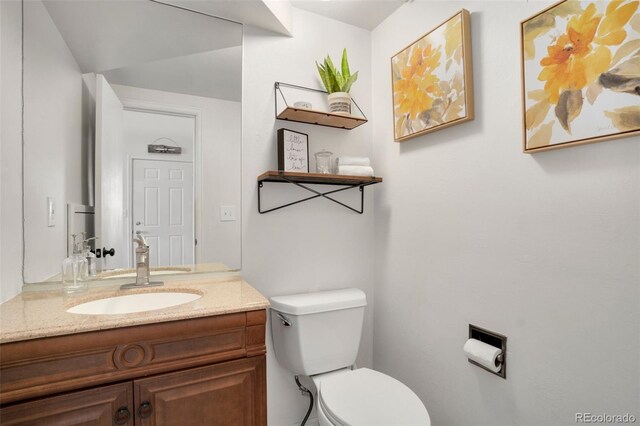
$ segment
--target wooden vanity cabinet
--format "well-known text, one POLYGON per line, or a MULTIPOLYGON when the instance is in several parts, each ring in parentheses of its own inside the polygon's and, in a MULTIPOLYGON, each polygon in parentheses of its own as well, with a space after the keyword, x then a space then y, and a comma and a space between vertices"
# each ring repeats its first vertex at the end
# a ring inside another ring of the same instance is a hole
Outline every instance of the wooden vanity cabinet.
POLYGON ((3 344, 0 348, 0 424, 5 425, 195 425, 266 425, 266 351, 264 342, 266 310, 248 312, 122 328, 3 344))

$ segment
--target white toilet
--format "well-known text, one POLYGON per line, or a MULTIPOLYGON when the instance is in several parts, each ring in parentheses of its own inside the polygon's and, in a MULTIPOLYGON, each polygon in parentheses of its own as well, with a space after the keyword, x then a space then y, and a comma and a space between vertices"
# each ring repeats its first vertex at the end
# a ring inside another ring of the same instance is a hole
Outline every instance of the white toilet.
POLYGON ((271 297, 271 326, 276 358, 281 365, 296 375, 310 376, 318 390, 315 399, 320 426, 431 425, 430 419, 426 408, 414 392, 398 380, 379 372, 365 368, 353 369, 360 343, 366 300, 364 292, 355 288, 275 297, 271 297))

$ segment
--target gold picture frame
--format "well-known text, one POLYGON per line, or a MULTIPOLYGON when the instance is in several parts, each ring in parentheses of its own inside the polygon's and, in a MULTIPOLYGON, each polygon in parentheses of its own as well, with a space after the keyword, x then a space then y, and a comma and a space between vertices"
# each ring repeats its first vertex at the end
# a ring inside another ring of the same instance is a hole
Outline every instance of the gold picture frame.
POLYGON ((391 57, 392 97, 394 140, 399 142, 474 119, 473 76, 471 45, 470 14, 465 8, 460 11, 391 57))
POLYGON ((637 0, 609 1, 596 1, 562 0, 521 22, 520 28, 523 152, 530 153, 608 140, 640 134, 640 17, 637 0))

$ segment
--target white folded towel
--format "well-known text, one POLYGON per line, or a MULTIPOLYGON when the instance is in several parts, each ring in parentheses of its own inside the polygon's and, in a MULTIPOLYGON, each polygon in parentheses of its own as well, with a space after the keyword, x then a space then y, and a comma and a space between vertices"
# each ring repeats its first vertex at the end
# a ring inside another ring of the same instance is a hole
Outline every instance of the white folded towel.
POLYGON ((341 175, 364 176, 374 176, 374 172, 372 167, 368 166, 339 165, 338 167, 337 174, 341 175))
POLYGON ((337 163, 340 167, 340 165, 363 166, 370 166, 370 159, 366 157, 352 157, 346 156, 344 157, 338 157, 337 159, 337 163))

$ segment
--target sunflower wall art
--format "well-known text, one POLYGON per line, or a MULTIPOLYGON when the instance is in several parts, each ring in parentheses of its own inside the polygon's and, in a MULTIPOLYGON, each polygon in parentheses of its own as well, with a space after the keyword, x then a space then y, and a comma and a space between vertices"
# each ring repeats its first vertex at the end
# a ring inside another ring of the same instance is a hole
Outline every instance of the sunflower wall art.
POLYGON ((640 17, 638 0, 601 1, 597 0, 587 1, 566 0, 558 3, 521 23, 522 44, 524 152, 532 152, 638 134, 640 130, 640 17))
POLYGON ((461 11, 395 55, 391 59, 394 125, 394 138, 397 143, 413 137, 474 119, 471 45, 469 12, 463 8, 461 11))

